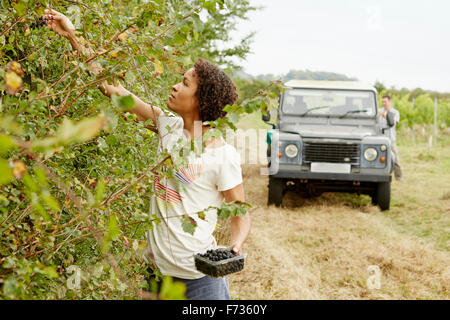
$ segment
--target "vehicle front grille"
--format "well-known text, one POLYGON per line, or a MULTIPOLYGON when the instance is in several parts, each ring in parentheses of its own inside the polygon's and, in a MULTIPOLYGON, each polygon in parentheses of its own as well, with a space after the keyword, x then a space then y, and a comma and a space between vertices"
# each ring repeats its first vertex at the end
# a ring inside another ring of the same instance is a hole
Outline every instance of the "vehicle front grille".
POLYGON ((304 142, 303 162, 320 162, 337 163, 341 163, 360 164, 360 144, 332 143, 326 143, 304 142))

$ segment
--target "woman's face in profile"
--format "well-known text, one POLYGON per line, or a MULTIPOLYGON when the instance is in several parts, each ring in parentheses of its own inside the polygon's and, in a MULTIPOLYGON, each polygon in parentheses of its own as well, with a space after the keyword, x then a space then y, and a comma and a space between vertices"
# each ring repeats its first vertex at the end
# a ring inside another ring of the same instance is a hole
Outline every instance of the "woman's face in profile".
POLYGON ((180 115, 189 114, 194 112, 198 110, 198 105, 199 105, 197 97, 195 95, 197 91, 198 85, 197 76, 193 67, 184 74, 181 82, 174 85, 172 93, 169 98, 168 104, 168 108, 180 115))

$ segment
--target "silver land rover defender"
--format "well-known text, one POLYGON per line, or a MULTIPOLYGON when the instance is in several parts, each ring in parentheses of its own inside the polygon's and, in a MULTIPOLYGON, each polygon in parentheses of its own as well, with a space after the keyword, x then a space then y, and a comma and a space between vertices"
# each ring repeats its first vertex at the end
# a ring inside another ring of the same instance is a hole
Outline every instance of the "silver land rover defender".
MULTIPOLYGON (((391 182, 391 174, 393 167, 393 156, 391 152, 391 143, 388 131, 393 124, 393 115, 389 114, 385 122, 378 115, 376 88, 358 82, 346 81, 307 81, 293 80, 284 84, 288 88, 281 94, 276 125, 272 124, 273 129, 269 131, 267 140, 268 146, 269 182, 268 189, 268 203, 280 206, 284 195, 287 190, 297 191, 299 195, 316 196, 324 192, 347 192, 370 195, 374 205, 378 205, 383 210, 388 210, 390 206, 391 182)), ((270 122, 270 114, 264 114, 263 121, 270 122)))

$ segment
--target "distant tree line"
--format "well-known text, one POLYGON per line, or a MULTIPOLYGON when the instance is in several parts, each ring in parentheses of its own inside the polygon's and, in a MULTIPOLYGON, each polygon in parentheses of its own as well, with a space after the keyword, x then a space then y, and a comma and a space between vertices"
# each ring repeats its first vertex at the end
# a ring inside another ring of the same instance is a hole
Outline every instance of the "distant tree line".
MULTIPOLYGON (((438 98, 438 113, 437 118, 439 127, 450 127, 450 92, 441 92, 425 90, 421 88, 416 88, 412 90, 405 88, 398 89, 393 86, 389 88, 380 81, 376 81, 373 85, 378 91, 379 104, 381 107, 381 99, 384 94, 388 94, 392 97, 395 107, 401 112, 401 119, 399 126, 406 126, 411 127, 416 124, 432 124, 434 120, 434 100, 438 98), (414 108, 412 102, 414 98, 414 108)), ((235 72, 233 80, 238 88, 240 100, 245 100, 255 95, 260 90, 266 87, 271 81, 279 79, 286 81, 294 79, 303 80, 324 80, 355 81, 359 79, 349 77, 343 74, 321 71, 299 70, 291 70, 284 75, 264 74, 253 76, 242 71, 235 72)), ((273 88, 273 92, 280 94, 277 88, 273 88)))
POLYGON ((441 92, 429 90, 425 90, 421 88, 416 88, 411 90, 406 88, 397 89, 394 85, 388 88, 380 81, 376 81, 374 85, 378 92, 385 92, 392 95, 404 95, 409 94, 409 100, 412 101, 412 99, 424 94, 428 94, 433 100, 434 98, 441 99, 450 100, 450 92, 441 92))

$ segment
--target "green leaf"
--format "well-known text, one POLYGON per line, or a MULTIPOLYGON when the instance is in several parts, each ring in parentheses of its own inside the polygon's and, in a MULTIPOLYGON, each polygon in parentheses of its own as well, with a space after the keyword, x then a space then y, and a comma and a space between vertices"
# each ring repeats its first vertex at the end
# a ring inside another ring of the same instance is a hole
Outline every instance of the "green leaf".
MULTIPOLYGON (((185 66, 189 66, 193 64, 193 62, 191 56, 185 56, 184 58, 183 56, 182 62, 183 60, 183 65, 185 66)), ((198 37, 198 34, 197 35, 198 37)))
POLYGON ((246 213, 248 209, 252 207, 249 203, 238 201, 232 201, 234 202, 227 203, 223 202, 222 204, 217 210, 218 217, 221 219, 226 219, 231 216, 229 215, 236 216, 245 216, 246 213))
POLYGON ((35 175, 37 179, 37 182, 42 186, 47 186, 47 177, 45 171, 39 167, 35 166, 34 169, 35 175))
POLYGON ((182 227, 184 231, 192 235, 193 235, 197 226, 197 222, 191 217, 187 215, 183 215, 183 216, 181 219, 182 227))
POLYGON ((16 134, 22 134, 22 130, 23 131, 20 125, 15 121, 13 116, 5 116, 7 117, 0 118, 0 128, 4 129, 16 134))
POLYGON ((207 9, 210 14, 214 14, 216 11, 216 2, 214 1, 203 1, 202 6, 206 9, 207 9))
POLYGON ((119 107, 120 107, 122 111, 127 111, 131 109, 135 106, 135 102, 132 96, 131 95, 127 95, 125 96, 121 96, 117 99, 117 103, 119 107))
MULTIPOLYGON (((104 119, 103 114, 95 117, 85 119, 80 121, 73 126, 71 131, 72 135, 69 135, 66 141, 73 142, 83 142, 88 140, 97 135, 102 128, 104 124, 104 119)), ((62 136, 66 136, 66 134, 62 134, 62 136)))
POLYGON ((116 240, 120 233, 120 231, 116 215, 112 214, 109 218, 107 224, 107 228, 105 236, 104 236, 102 245, 101 249, 103 253, 107 252, 112 240, 116 240))
POLYGON ((37 194, 32 194, 32 206, 39 215, 41 215, 46 222, 50 222, 51 220, 51 218, 45 209, 39 201, 36 195, 37 194))
POLYGON ((31 176, 27 173, 28 174, 25 174, 23 178, 23 182, 28 189, 32 192, 33 192, 37 193, 39 189, 38 186, 31 176))
POLYGON ((108 224, 108 234, 107 232, 108 237, 110 240, 114 240, 119 236, 120 232, 120 230, 118 224, 117 218, 115 214, 113 214, 109 217, 108 224))
POLYGON ((174 282, 172 278, 169 276, 165 276, 162 283, 160 295, 161 295, 162 299, 169 300, 183 300, 187 299, 185 297, 186 287, 184 283, 179 281, 174 282))
POLYGON ((13 3, 13 7, 16 11, 19 16, 20 16, 24 15, 27 9, 27 5, 25 1, 20 1, 16 3, 13 3))
POLYGON ((5 154, 11 149, 15 147, 16 145, 12 140, 10 136, 4 134, 0 134, 0 155, 4 155, 5 154))
POLYGON ((229 112, 227 115, 227 117, 232 123, 236 125, 239 122, 240 116, 239 114, 233 112, 229 112))
POLYGON ((7 160, 3 159, 0 158, 0 185, 6 184, 11 182, 14 178, 12 171, 12 170, 9 165, 7 160))
POLYGON ((229 112, 239 112, 237 111, 241 110, 237 104, 232 104, 234 105, 227 105, 223 108, 223 112, 224 111, 228 113, 229 112))
POLYGON ((38 260, 35 265, 32 271, 45 275, 51 279, 56 278, 60 277, 59 276, 54 266, 46 266, 40 262, 38 260))
POLYGON ((200 219, 205 220, 206 220, 206 217, 205 212, 201 211, 203 212, 198 212, 198 215, 200 219))
POLYGON ((224 220, 228 218, 230 216, 231 212, 230 208, 226 205, 221 205, 223 206, 217 209, 217 213, 219 218, 224 220))
POLYGON ((55 136, 49 137, 39 140, 34 141, 31 146, 34 149, 38 151, 51 151, 61 146, 62 146, 77 142, 84 142, 97 135, 104 125, 104 118, 103 114, 99 114, 98 116, 89 118, 76 122, 74 122, 66 118, 56 132, 55 136))
POLYGON ((5 261, 2 266, 3 268, 7 268, 7 269, 11 268, 15 268, 16 267, 17 259, 16 257, 10 256, 6 258, 5 261))
POLYGON ((15 296, 17 289, 18 291, 19 285, 16 279, 15 280, 13 276, 10 276, 3 284, 3 295, 11 299, 13 299, 15 296))
POLYGON ((56 200, 50 193, 47 189, 43 189, 41 193, 41 200, 53 211, 60 211, 60 207, 58 202, 56 200))
POLYGON ((155 71, 160 74, 162 74, 164 71, 164 67, 161 61, 157 59, 155 59, 154 64, 155 71))
POLYGON ((47 266, 42 270, 44 274, 48 276, 51 279, 58 278, 59 276, 54 266, 47 266))
POLYGON ((173 40, 175 44, 179 45, 185 42, 186 40, 186 34, 178 33, 176 35, 175 33, 173 40))
POLYGON ((105 194, 105 189, 106 185, 104 180, 103 179, 99 179, 97 182, 95 190, 95 200, 98 204, 99 203, 103 200, 104 192, 105 194))

